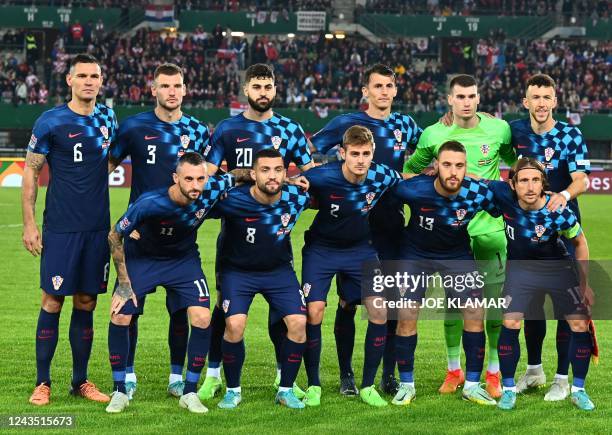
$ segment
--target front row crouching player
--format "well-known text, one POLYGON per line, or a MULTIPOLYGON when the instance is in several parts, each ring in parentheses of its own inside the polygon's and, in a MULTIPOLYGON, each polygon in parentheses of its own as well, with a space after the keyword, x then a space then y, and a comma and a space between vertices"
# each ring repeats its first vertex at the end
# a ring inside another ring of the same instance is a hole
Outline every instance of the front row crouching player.
POLYGON ((305 365, 309 385, 304 402, 309 406, 320 406, 321 388, 319 373, 321 350, 321 329, 328 292, 334 275, 342 280, 341 298, 352 306, 363 302, 367 309, 369 321, 365 341, 365 352, 362 383, 360 394, 363 401, 374 406, 384 406, 388 403, 379 395, 374 386, 375 377, 383 355, 387 333, 386 314, 372 305, 370 277, 363 276, 362 264, 366 262, 378 262, 378 257, 371 240, 370 226, 368 220, 370 212, 387 189, 401 181, 402 175, 385 165, 372 162, 374 151, 373 134, 366 127, 355 125, 345 131, 340 150, 342 160, 313 168, 303 174, 310 183, 309 192, 320 209, 306 234, 302 257, 302 287, 308 304, 307 347, 305 354, 305 365), (367 290, 362 294, 362 288, 367 290))
POLYGON ((211 216, 225 219, 225 237, 218 261, 221 267, 222 307, 225 313, 225 330, 222 345, 222 356, 227 388, 226 394, 218 406, 223 409, 237 408, 242 399, 240 379, 245 356, 244 334, 249 308, 255 295, 260 292, 273 310, 282 316, 288 331, 281 348, 281 377, 276 402, 290 408, 303 408, 304 404, 295 397, 293 386, 301 363, 306 341, 306 305, 292 263, 290 233, 300 215, 309 203, 309 195, 296 186, 284 184, 286 180, 286 170, 282 155, 277 149, 260 149, 255 155, 250 176, 256 183, 229 190, 227 197, 217 205, 211 216))
POLYGON ((411 208, 410 220, 403 233, 400 273, 407 273, 413 277, 425 276, 427 280, 412 288, 400 287, 400 292, 394 299, 398 302, 403 302, 398 312, 398 327, 396 339, 396 355, 400 378, 400 387, 392 402, 396 405, 409 405, 415 397, 413 372, 415 352, 417 341, 417 323, 421 302, 425 295, 430 277, 439 272, 448 297, 463 302, 463 345, 466 357, 466 377, 462 395, 463 399, 482 405, 496 405, 495 400, 480 385, 480 379, 483 368, 485 346, 484 319, 484 307, 469 302, 481 299, 484 280, 480 276, 480 286, 473 252, 470 247, 469 224, 478 212, 492 210, 492 194, 485 183, 465 177, 467 164, 465 147, 457 141, 447 141, 440 146, 435 164, 437 177, 421 175, 402 182, 391 191, 411 208))
POLYGON ((143 194, 119 220, 108 236, 112 256, 117 273, 117 282, 111 303, 111 317, 108 336, 109 356, 115 389, 106 411, 110 413, 121 413, 129 404, 125 383, 127 358, 129 349, 129 326, 133 314, 141 314, 146 295, 155 291, 156 286, 164 286, 168 293, 167 298, 170 314, 186 308, 191 326, 187 350, 188 362, 184 389, 178 405, 195 413, 204 413, 208 410, 200 401, 196 393, 196 386, 205 363, 210 341, 209 289, 203 271, 196 241, 197 230, 210 210, 233 183, 232 175, 208 177, 205 162, 199 153, 189 152, 180 157, 174 176, 174 184, 168 189, 164 188, 143 194))
POLYGON ((589 257, 587 241, 574 212, 569 208, 559 211, 549 211, 546 206, 551 196, 545 193, 549 188, 544 166, 534 158, 524 157, 517 162, 510 184, 493 180, 489 185, 494 194, 494 203, 503 214, 508 245, 507 275, 503 293, 509 304, 504 311, 504 318, 498 348, 503 387, 503 394, 498 404, 499 409, 514 409, 517 397, 514 376, 520 356, 519 334, 522 321, 530 311, 530 304, 541 300, 541 293, 548 293, 552 300, 556 319, 567 319, 571 329, 569 351, 573 375, 573 384, 571 388, 571 401, 578 409, 589 411, 595 408, 584 388, 592 349, 591 335, 588 331, 589 309, 595 299, 588 283, 586 263, 589 257), (571 258, 560 236, 570 239, 575 248, 575 263, 571 258))

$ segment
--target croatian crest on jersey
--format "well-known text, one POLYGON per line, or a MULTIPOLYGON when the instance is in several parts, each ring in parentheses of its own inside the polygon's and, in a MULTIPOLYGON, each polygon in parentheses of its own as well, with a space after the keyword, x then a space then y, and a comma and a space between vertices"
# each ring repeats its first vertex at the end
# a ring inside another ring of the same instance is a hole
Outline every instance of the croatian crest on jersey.
POLYGON ((278 150, 282 142, 282 141, 281 137, 277 136, 273 136, 271 139, 272 144, 275 149, 278 150))
POLYGON ((311 290, 311 284, 309 283, 305 283, 303 286, 303 291, 304 297, 306 297, 307 298, 311 290))
POLYGON ((226 300, 228 299, 224 300, 223 300, 222 304, 222 308, 225 313, 227 313, 229 309, 230 304, 230 300, 226 300))
POLYGON ((288 213, 283 213, 285 214, 281 215, 281 222, 283 226, 283 227, 287 227, 288 223, 289 224, 291 217, 292 216, 288 213))
POLYGON ((539 238, 544 234, 546 230, 544 226, 542 225, 536 225, 534 230, 538 238, 539 238))
POLYGON ((177 155, 179 158, 183 156, 185 154, 185 150, 181 149, 180 148, 177 154, 177 155))
POLYGON ((373 192, 368 192, 366 195, 366 200, 369 206, 372 203, 375 197, 375 193, 373 192))
POLYGON ((195 215, 198 220, 202 219, 203 218, 205 213, 205 209, 204 208, 197 211, 196 211, 195 215))
POLYGON ((105 140, 108 140, 109 136, 108 128, 106 126, 102 126, 101 125, 100 130, 105 140))
POLYGON ((468 212, 464 209, 457 209, 456 211, 456 215, 458 220, 461 221, 464 219, 467 213, 468 212))
POLYGON ((551 160, 555 152, 553 148, 549 147, 548 146, 545 150, 545 158, 547 162, 551 160))
POLYGON ((180 140, 182 146, 185 150, 187 148, 190 142, 190 139, 188 135, 181 135, 180 140))
POLYGON ((55 290, 58 291, 60 288, 63 282, 63 277, 57 275, 52 277, 52 283, 55 290))
POLYGON ((487 156, 489 154, 490 150, 490 146, 487 144, 482 144, 480 148, 481 152, 484 156, 487 156))
POLYGON ((119 226, 121 230, 125 230, 130 224, 130 222, 127 217, 125 217, 119 222, 119 226))
POLYGON ((397 142, 401 142, 402 140, 402 134, 401 130, 397 129, 396 128, 393 132, 394 135, 397 142))

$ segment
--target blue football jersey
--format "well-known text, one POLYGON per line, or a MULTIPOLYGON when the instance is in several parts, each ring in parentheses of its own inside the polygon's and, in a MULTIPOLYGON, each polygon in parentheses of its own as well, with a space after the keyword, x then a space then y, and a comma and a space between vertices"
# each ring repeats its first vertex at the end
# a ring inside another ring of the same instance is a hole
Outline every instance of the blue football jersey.
POLYGON ((173 182, 172 175, 175 170, 178 159, 186 152, 196 152, 203 155, 209 145, 210 137, 208 127, 193 117, 185 114, 176 122, 171 123, 160 120, 153 111, 148 111, 126 118, 120 125, 116 140, 111 149, 111 155, 114 159, 122 160, 129 155, 132 163, 132 179, 129 203, 133 203, 140 195, 146 192, 170 186, 173 182))
POLYGON ((308 180, 310 184, 309 191, 317 205, 319 210, 311 226, 305 236, 307 243, 315 243, 325 246, 340 248, 345 248, 370 242, 370 227, 367 216, 387 189, 402 180, 401 175, 396 171, 383 164, 372 163, 367 173, 365 180, 360 184, 354 184, 347 181, 342 172, 342 161, 335 161, 310 169, 303 174, 308 180))
POLYGON ((224 159, 227 163, 228 172, 237 168, 251 168, 255 154, 261 149, 274 148, 282 154, 286 167, 292 162, 299 167, 303 166, 311 162, 311 156, 305 133, 300 125, 288 118, 275 113, 270 119, 260 122, 247 119, 242 113, 220 122, 215 129, 211 141, 211 148, 205 155, 206 160, 219 167, 224 159))
MULTIPOLYGON (((411 116, 395 112, 391 113, 387 119, 382 120, 370 117, 366 112, 356 112, 338 116, 334 118, 322 129, 311 137, 311 141, 319 152, 326 153, 335 146, 341 144, 343 136, 347 129, 357 124, 369 128, 373 135, 375 147, 374 152, 374 161, 384 164, 401 173, 408 151, 414 151, 422 131, 411 116)), ((370 215, 370 221, 373 231, 387 233, 398 233, 404 225, 404 216, 401 202, 397 201, 393 195, 387 194, 381 198, 377 206, 370 215)))
MULTIPOLYGON (((559 238, 560 234, 569 239, 578 236, 582 231, 580 225, 574 212, 567 206, 562 212, 556 211, 550 211, 544 206, 541 210, 531 211, 523 210, 518 203, 509 184, 505 182, 491 181, 487 183, 494 195, 493 201, 498 210, 503 214, 507 243, 507 259, 512 260, 557 260, 570 258, 565 246, 559 238)), ((547 203, 550 198, 547 194, 547 203)))
MULTIPOLYGON (((510 123, 512 134, 512 143, 518 156, 532 157, 544 164, 552 192, 559 192, 565 190, 572 182, 571 173, 577 171, 590 173, 590 164, 587 146, 579 129, 564 122, 557 121, 552 130, 543 134, 536 134, 531 127, 530 119, 520 119, 510 123)), ((568 205, 580 219, 577 199, 572 199, 568 205)))
POLYGON ((123 235, 127 243, 133 244, 142 255, 158 258, 171 258, 189 255, 197 253, 197 230, 205 218, 221 197, 225 193, 233 186, 233 177, 228 174, 210 177, 200 197, 195 201, 187 206, 181 207, 171 200, 167 188, 163 188, 145 193, 129 206, 127 211, 118 221, 115 226, 115 230, 123 235), (140 234, 140 239, 136 241, 130 239, 129 234, 136 229, 140 234))
POLYGON ((392 189, 393 194, 409 205, 411 212, 410 220, 403 232, 402 243, 404 249, 417 255, 437 259, 450 259, 471 254, 468 224, 477 213, 483 210, 487 211, 496 216, 499 215, 492 201, 494 193, 488 188, 486 183, 465 177, 458 193, 451 197, 444 197, 435 190, 434 184, 436 177, 421 175, 411 179, 403 181, 392 189))
POLYGON ((308 193, 304 192, 296 186, 288 185, 283 186, 280 200, 273 204, 262 204, 253 198, 250 191, 251 186, 243 185, 229 191, 227 197, 216 206, 210 217, 223 217, 225 229, 223 243, 218 255, 218 260, 224 269, 228 266, 244 270, 260 271, 271 270, 279 266, 291 264, 292 256, 290 237, 290 233, 300 215, 309 205, 310 197, 308 193))
POLYGON ((29 152, 45 155, 49 166, 50 178, 45 203, 43 228, 60 233, 108 230, 110 221, 109 208, 108 173, 108 160, 109 146, 115 136, 117 128, 117 121, 113 110, 102 104, 96 104, 92 115, 81 115, 72 111, 66 103, 43 113, 36 121, 28 147, 29 152))

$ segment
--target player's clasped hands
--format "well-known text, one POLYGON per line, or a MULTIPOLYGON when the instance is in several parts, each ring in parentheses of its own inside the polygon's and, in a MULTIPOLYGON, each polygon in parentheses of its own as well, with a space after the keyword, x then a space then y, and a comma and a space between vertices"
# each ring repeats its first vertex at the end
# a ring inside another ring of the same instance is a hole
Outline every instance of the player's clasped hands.
POLYGON ((136 295, 132 289, 131 284, 128 280, 127 282, 119 282, 118 286, 113 295, 111 302, 111 315, 119 314, 120 311, 123 307, 127 301, 131 299, 134 305, 137 306, 137 299, 136 295))
POLYGON ((22 239, 24 247, 35 257, 42 253, 42 241, 40 233, 38 228, 35 224, 34 226, 24 226, 23 234, 22 239))

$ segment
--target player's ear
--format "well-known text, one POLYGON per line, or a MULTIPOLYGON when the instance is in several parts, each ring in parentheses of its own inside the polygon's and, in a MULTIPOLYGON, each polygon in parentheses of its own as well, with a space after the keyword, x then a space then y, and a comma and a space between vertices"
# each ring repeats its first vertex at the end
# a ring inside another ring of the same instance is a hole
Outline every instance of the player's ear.
POLYGON ((256 181, 256 174, 254 169, 252 169, 249 171, 251 179, 254 181, 256 181))
POLYGON ((452 105, 452 96, 451 94, 447 94, 447 103, 450 108, 452 105))
POLYGON ((346 150, 344 146, 340 146, 339 151, 340 156, 342 160, 345 160, 346 154, 346 150))
POLYGON ((362 86, 362 95, 363 97, 368 98, 369 96, 369 92, 367 87, 366 86, 362 86))
POLYGON ((187 92, 187 88, 185 84, 183 84, 182 89, 182 95, 183 97, 186 96, 187 92))
POLYGON ((174 173, 173 174, 173 180, 175 184, 178 184, 179 180, 179 178, 176 172, 174 173))
POLYGON ((72 85, 72 77, 70 73, 66 74, 66 82, 69 87, 73 86, 72 85))
POLYGON ((524 97, 522 100, 523 107, 528 110, 529 110, 528 104, 528 100, 527 97, 524 97))

